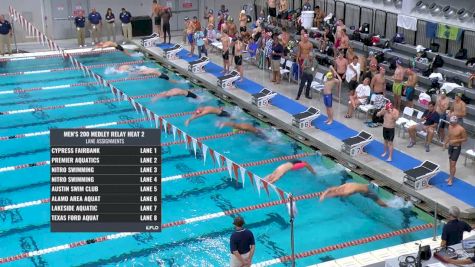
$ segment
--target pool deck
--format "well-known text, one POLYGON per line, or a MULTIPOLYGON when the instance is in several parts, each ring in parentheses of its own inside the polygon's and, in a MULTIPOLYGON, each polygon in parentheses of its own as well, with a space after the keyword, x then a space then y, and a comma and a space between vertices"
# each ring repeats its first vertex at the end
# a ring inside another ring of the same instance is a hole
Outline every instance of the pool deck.
MULTIPOLYGON (((431 187, 416 191, 403 184, 403 171, 389 164, 380 158, 365 154, 353 158, 346 154, 341 152, 342 141, 331 135, 316 128, 310 128, 302 130, 292 126, 292 115, 287 112, 272 105, 262 108, 258 108, 251 104, 251 94, 239 88, 227 90, 223 90, 217 86, 217 77, 209 73, 194 74, 188 71, 188 62, 183 59, 168 61, 163 56, 163 50, 158 47, 146 48, 147 52, 161 63, 174 69, 181 74, 185 75, 214 91, 217 95, 235 103, 247 111, 270 123, 306 144, 318 148, 325 154, 334 157, 338 162, 360 174, 369 176, 377 184, 388 187, 403 195, 409 195, 423 202, 427 211, 437 204, 439 208, 438 212, 443 214, 448 211, 449 207, 454 205, 460 208, 462 218, 475 219, 475 208, 451 195, 435 187, 431 187)), ((269 81, 269 72, 264 71, 251 64, 244 63, 246 78, 260 84, 292 99, 294 98, 297 87, 296 83, 283 82, 277 86, 269 81)), ((446 152, 436 145, 432 145, 432 153, 426 153, 421 146, 406 150, 407 139, 401 142, 397 136, 396 148, 415 158, 432 160, 441 166, 441 171, 449 172, 446 152)), ((335 119, 353 129, 362 129, 373 134, 376 140, 382 141, 381 134, 381 128, 374 128, 363 127, 363 121, 358 119, 343 119, 347 107, 334 102, 335 119)), ((457 177, 462 177, 465 182, 475 185, 474 165, 469 161, 466 168, 463 164, 463 157, 461 156, 457 167, 457 177)), ((305 106, 314 106, 324 111, 323 103, 314 96, 313 100, 298 101, 305 106)), ((210 53, 209 57, 211 61, 220 65, 221 61, 218 55, 210 53)))

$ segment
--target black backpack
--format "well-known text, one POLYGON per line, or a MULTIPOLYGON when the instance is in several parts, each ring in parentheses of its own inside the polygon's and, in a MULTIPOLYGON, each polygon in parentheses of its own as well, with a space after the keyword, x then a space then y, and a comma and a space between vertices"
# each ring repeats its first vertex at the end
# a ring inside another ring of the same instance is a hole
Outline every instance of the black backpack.
POLYGON ((467 49, 463 48, 462 48, 455 54, 455 58, 460 60, 464 60, 467 59, 467 49))
POLYGON ((394 37, 393 38, 393 42, 398 43, 405 43, 405 41, 404 34, 402 33, 396 33, 394 37))
POLYGON ((441 67, 444 65, 444 61, 440 55, 436 55, 436 56, 433 61, 432 67, 433 69, 441 67))
POLYGON ((396 63, 399 58, 397 57, 393 57, 389 59, 389 69, 391 70, 395 70, 397 68, 396 63))
POLYGON ((390 41, 388 40, 386 40, 382 46, 383 49, 390 49, 390 41))
POLYGON ((373 44, 372 39, 375 35, 373 34, 368 35, 366 38, 363 39, 363 44, 367 46, 372 46, 373 44))
POLYGON ((357 30, 355 30, 352 35, 352 40, 354 40, 360 42, 361 40, 361 33, 357 30))
POLYGON ((384 60, 384 52, 379 51, 379 53, 378 51, 375 55, 376 61, 377 59, 378 64, 382 63, 384 60))
POLYGON ((431 43, 430 46, 430 50, 435 53, 437 53, 439 51, 440 45, 437 43, 431 43))
POLYGON ((360 32, 363 33, 368 34, 370 30, 370 24, 368 23, 363 23, 363 24, 360 29, 360 32))

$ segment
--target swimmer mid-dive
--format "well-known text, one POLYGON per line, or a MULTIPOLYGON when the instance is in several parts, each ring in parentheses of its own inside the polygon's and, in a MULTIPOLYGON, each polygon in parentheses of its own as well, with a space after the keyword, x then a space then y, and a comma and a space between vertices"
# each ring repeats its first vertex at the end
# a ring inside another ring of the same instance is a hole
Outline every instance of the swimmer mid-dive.
POLYGON ((169 90, 168 90, 157 95, 152 98, 151 102, 153 103, 162 98, 168 98, 174 96, 183 96, 196 99, 198 96, 192 92, 191 91, 178 88, 173 88, 169 90))
POLYGON ((231 127, 236 130, 244 131, 247 132, 255 134, 256 136, 264 139, 268 139, 266 135, 259 129, 250 124, 246 123, 237 123, 229 121, 228 122, 224 122, 219 124, 219 127, 225 127, 223 126, 231 127))
POLYGON ((204 107, 199 107, 191 117, 185 121, 185 126, 188 126, 191 121, 209 114, 215 114, 220 117, 230 117, 231 115, 221 107, 217 108, 218 107, 206 106, 204 107))
POLYGON ((311 173, 315 175, 316 173, 312 166, 306 162, 298 160, 293 160, 295 161, 288 162, 283 164, 278 167, 269 175, 265 177, 265 181, 266 180, 270 183, 274 183, 280 179, 283 175, 292 170, 292 171, 299 170, 305 168, 307 168, 311 173))
POLYGON ((359 193, 363 196, 372 200, 382 207, 388 207, 388 205, 378 197, 376 190, 377 190, 377 186, 372 183, 368 184, 351 183, 347 183, 340 186, 328 188, 320 197, 320 201, 322 201, 326 198, 339 196, 342 197, 346 197, 354 194, 359 193))
MULTIPOLYGON (((120 45, 114 42, 110 41, 106 41, 104 42, 100 42, 97 44, 96 44, 95 48, 105 48, 112 47, 118 50, 123 52, 128 55, 131 56, 131 53, 126 49, 125 49, 120 45)), ((94 48, 93 50, 95 50, 94 48)))

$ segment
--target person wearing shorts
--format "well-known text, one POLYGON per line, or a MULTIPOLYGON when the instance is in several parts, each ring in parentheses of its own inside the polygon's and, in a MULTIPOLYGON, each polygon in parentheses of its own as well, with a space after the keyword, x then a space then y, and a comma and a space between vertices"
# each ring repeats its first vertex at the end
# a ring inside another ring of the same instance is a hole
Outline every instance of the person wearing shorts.
POLYGON ((235 56, 234 57, 234 61, 236 66, 241 66, 242 64, 242 59, 243 61, 242 55, 237 55, 235 56))
POLYGON ((323 94, 323 101, 326 108, 332 108, 332 94, 323 94))
MULTIPOLYGON (((412 103, 412 102, 414 99, 415 95, 415 91, 414 87, 408 86, 406 86, 405 90, 405 94, 406 100, 408 103, 412 103)), ((408 106, 410 106, 409 104, 408 106)))
POLYGON ((448 150, 450 170, 450 175, 446 181, 450 187, 453 183, 453 179, 455 175, 456 169, 456 164, 462 149, 461 147, 462 143, 467 141, 467 135, 466 131, 463 126, 459 124, 457 116, 451 116, 449 120, 450 124, 448 130, 447 138, 444 143, 444 149, 448 146, 448 150))
POLYGON ((393 142, 395 134, 395 130, 396 122, 399 117, 399 111, 393 107, 392 102, 387 102, 384 109, 380 110, 375 116, 383 116, 383 128, 384 150, 380 157, 384 157, 389 154, 387 161, 389 162, 392 161, 393 153, 393 142))
POLYGON ((400 97, 402 95, 403 85, 402 83, 398 83, 394 82, 393 85, 392 90, 393 94, 400 97))

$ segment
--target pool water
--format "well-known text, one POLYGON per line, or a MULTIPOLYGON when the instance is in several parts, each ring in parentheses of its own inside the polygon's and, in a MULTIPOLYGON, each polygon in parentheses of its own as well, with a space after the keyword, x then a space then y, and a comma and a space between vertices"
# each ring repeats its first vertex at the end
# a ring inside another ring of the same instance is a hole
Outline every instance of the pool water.
MULTIPOLYGON (((200 105, 223 106, 237 120, 258 124, 270 138, 270 143, 248 134, 240 134, 204 141, 206 145, 238 163, 253 162, 271 158, 308 152, 313 154, 300 158, 309 162, 317 171, 316 177, 305 170, 288 173, 275 185, 296 196, 323 191, 328 187, 354 181, 361 182, 365 180, 326 157, 283 135, 278 131, 246 114, 238 108, 222 101, 170 71, 168 73, 176 83, 155 78, 123 81, 112 83, 131 97, 161 92, 174 87, 191 88, 199 95, 199 100, 177 97, 151 103, 150 98, 141 98, 137 101, 159 115, 193 111, 200 105)), ((142 233, 132 236, 60 251, 8 263, 7 266, 151 266, 227 266, 229 261, 229 238, 233 230, 232 215, 165 229, 160 233, 142 233)), ((384 209, 358 194, 344 199, 330 199, 320 202, 316 198, 297 202, 298 211, 295 221, 295 252, 300 252, 427 223, 431 218, 416 208, 384 209)), ((273 191, 269 197, 263 189, 260 193, 247 180, 243 183, 230 178, 228 172, 222 172, 163 182, 162 189, 163 213, 162 222, 166 223, 279 199, 273 191)), ((2 91, 93 82, 92 78, 84 77, 78 69, 57 72, 0 77, 0 112, 109 99, 114 98, 109 89, 95 85, 2 94, 2 91)), ((54 128, 73 128, 142 118, 127 101, 4 115, 0 115, 0 137, 39 132, 54 128)), ((102 236, 109 233, 50 233, 49 203, 0 212, 0 258, 102 236)), ((289 213, 284 204, 241 213, 256 239, 256 251, 253 261, 259 262, 291 254, 289 213)), ((0 172, 0 206, 49 198, 49 165, 0 172)), ((0 168, 40 162, 49 160, 49 134, 1 141, 0 168)), ((219 167, 208 157, 205 163, 200 152, 195 156, 194 151, 183 144, 163 147, 162 176, 166 177, 219 167)), ((433 230, 426 230, 297 260, 297 266, 303 266, 428 237, 433 230)), ((189 116, 178 116, 167 120, 194 137, 199 137, 231 132, 231 129, 216 127, 226 119, 208 115, 196 120, 187 127, 183 123, 189 116)), ((2 63, 0 73, 41 70, 70 67, 69 61, 58 58, 47 58, 2 63)), ((104 54, 81 56, 77 59, 87 66, 106 63, 112 64, 138 60, 118 52, 104 54)), ((264 177, 285 161, 280 161, 246 168, 259 176, 264 177)), ((126 74, 112 72, 109 66, 93 70, 109 80, 131 77, 126 74)), ((152 128, 155 124, 145 121, 113 126, 107 128, 152 128)), ((146 61, 143 65, 168 71, 154 62, 146 61)), ((162 142, 174 141, 173 135, 162 133, 162 142)), ((380 195, 384 200, 394 197, 382 189, 380 195)))

